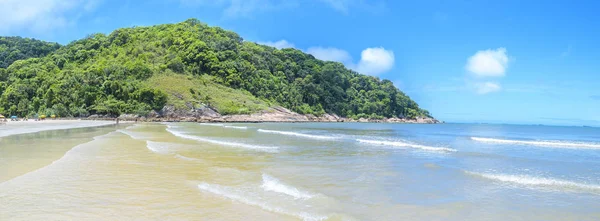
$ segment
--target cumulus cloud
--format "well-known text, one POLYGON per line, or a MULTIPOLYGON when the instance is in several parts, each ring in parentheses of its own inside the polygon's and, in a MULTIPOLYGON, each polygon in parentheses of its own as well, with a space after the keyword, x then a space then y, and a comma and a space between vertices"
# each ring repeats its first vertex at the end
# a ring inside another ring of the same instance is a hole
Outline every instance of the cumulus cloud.
POLYGON ((41 32, 56 28, 63 27, 73 23, 81 13, 88 12, 94 10, 101 0, 0 0, 0 33, 6 33, 17 30, 25 30, 37 32, 41 32))
POLYGON ((352 58, 348 52, 344 50, 335 48, 312 47, 305 51, 319 59, 327 61, 335 61, 343 63, 349 68, 364 74, 376 76, 386 72, 392 69, 394 65, 395 59, 393 51, 384 49, 383 47, 369 48, 363 50, 361 54, 361 60, 357 63, 353 63, 352 58))
POLYGON ((343 63, 349 66, 352 62, 352 57, 347 51, 340 49, 329 47, 326 48, 322 47, 311 47, 306 50, 306 52, 314 56, 315 58, 326 61, 334 61, 343 63))
POLYGON ((502 89, 500 85, 498 83, 490 82, 480 82, 474 84, 476 92, 479 94, 486 94, 499 91, 502 89))
MULTIPOLYGON (((350 53, 345 50, 332 47, 311 47, 303 51, 314 56, 315 58, 326 61, 330 61, 341 62, 348 68, 360 73, 375 76, 385 73, 393 68, 395 61, 395 57, 393 51, 381 47, 367 48, 362 51, 360 60, 356 64, 350 54, 350 53)), ((295 45, 285 40, 281 40, 273 42, 272 41, 262 42, 257 42, 257 43, 271 46, 279 49, 284 48, 293 48, 295 45)))
POLYGON ((361 55, 361 59, 354 70, 358 71, 358 72, 370 75, 378 75, 388 71, 392 69, 395 61, 394 53, 381 47, 376 48, 368 48, 362 51, 361 55))
POLYGON ((258 42, 256 43, 261 44, 277 48, 277 49, 290 48, 295 48, 295 46, 294 44, 289 42, 285 40, 280 40, 275 42, 271 41, 263 42, 258 42))
POLYGON ((506 48, 499 48, 494 50, 490 49, 476 52, 473 56, 469 57, 467 61, 466 69, 476 77, 501 77, 505 75, 506 70, 508 67, 509 60, 506 48))

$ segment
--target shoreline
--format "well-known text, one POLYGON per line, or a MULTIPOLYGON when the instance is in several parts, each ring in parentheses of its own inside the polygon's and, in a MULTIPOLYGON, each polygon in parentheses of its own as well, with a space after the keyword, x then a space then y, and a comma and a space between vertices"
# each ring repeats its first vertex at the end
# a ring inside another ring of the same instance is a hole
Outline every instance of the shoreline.
POLYGON ((301 114, 294 112, 282 107, 275 107, 257 113, 249 114, 222 115, 210 108, 185 111, 176 110, 171 107, 166 107, 159 112, 154 111, 146 116, 142 116, 133 114, 123 114, 118 117, 106 115, 94 115, 83 118, 70 118, 48 119, 41 121, 37 121, 30 119, 27 121, 8 121, 7 124, 13 124, 18 122, 27 123, 39 123, 67 121, 115 121, 119 118, 119 123, 158 122, 185 122, 208 123, 384 123, 407 124, 436 124, 445 123, 433 118, 425 117, 418 117, 414 119, 404 118, 388 118, 376 119, 364 118, 356 119, 341 117, 335 114, 324 114, 320 116, 316 116, 311 114, 301 114))

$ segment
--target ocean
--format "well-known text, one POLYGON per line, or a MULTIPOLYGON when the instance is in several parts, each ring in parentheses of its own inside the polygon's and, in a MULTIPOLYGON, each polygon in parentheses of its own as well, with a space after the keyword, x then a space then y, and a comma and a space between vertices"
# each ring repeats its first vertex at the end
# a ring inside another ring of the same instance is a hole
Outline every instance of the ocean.
POLYGON ((77 121, 58 124, 20 124, 0 126, 0 220, 600 220, 600 128, 479 124, 441 124, 303 123, 217 124, 177 123, 146 123, 113 125, 108 122, 77 121))

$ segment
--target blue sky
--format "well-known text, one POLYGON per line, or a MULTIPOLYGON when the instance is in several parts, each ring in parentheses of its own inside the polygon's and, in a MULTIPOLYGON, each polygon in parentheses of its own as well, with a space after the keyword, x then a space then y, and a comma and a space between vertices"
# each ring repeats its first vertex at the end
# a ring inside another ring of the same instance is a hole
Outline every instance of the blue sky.
POLYGON ((460 1, 324 0, 163 0, 133 1, 97 0, 0 0, 0 35, 17 35, 58 42, 64 44, 92 33, 109 33, 116 28, 180 22, 190 18, 197 18, 206 23, 237 32, 246 40, 260 42, 279 47, 295 47, 322 59, 339 61, 360 72, 392 80, 396 85, 439 119, 451 122, 479 122, 572 125, 600 125, 600 16, 597 12, 600 4, 593 1, 460 1))

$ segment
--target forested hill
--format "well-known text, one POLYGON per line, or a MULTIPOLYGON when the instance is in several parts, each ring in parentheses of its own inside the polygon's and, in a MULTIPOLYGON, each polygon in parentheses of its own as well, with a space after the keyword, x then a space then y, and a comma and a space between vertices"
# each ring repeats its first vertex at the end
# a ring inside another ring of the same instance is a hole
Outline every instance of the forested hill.
POLYGON ((0 113, 10 115, 56 114, 60 116, 86 116, 92 114, 107 114, 116 115, 124 113, 146 114, 153 110, 161 110, 166 104, 182 109, 209 106, 224 114, 241 114, 255 112, 278 104, 299 113, 319 115, 326 113, 355 118, 406 117, 429 116, 428 112, 419 108, 417 104, 393 85, 391 81, 360 74, 346 68, 341 63, 321 61, 296 49, 277 49, 243 40, 238 34, 215 27, 210 27, 194 18, 181 23, 119 29, 109 35, 95 34, 61 47, 35 44, 30 50, 37 54, 58 49, 43 57, 16 61, 5 69, 0 68, 0 113))
POLYGON ((17 37, 0 37, 0 68, 6 68, 15 61, 24 59, 31 58, 43 57, 56 50, 61 46, 56 43, 51 43, 33 39, 17 37))

